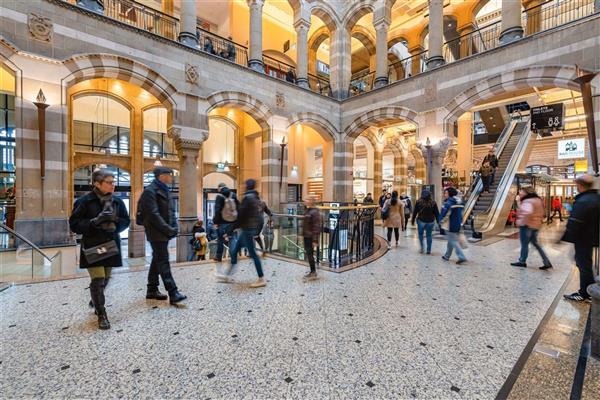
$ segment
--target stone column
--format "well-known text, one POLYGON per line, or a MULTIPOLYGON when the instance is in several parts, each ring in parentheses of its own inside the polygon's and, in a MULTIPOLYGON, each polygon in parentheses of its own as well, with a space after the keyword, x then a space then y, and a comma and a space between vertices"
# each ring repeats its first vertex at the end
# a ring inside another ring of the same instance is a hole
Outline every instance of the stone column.
POLYGON ((431 184, 435 185, 435 193, 433 193, 438 204, 442 204, 442 193, 441 189, 442 181, 442 169, 443 163, 449 144, 449 139, 444 139, 431 146, 424 146, 427 166, 426 168, 427 178, 427 184, 431 184))
POLYGON ((457 29, 460 36, 460 46, 459 53, 461 59, 469 56, 475 53, 474 45, 472 35, 470 35, 475 29, 474 24, 470 23, 464 25, 457 29))
POLYGON ((308 75, 308 32, 310 28, 310 21, 300 20, 294 24, 297 36, 297 85, 304 88, 309 88, 308 75))
POLYGON ((180 166, 179 167, 180 176, 179 177, 179 233, 177 237, 177 262, 184 262, 188 260, 189 253, 192 251, 189 242, 191 238, 193 226, 198 218, 197 205, 197 162, 203 141, 208 137, 208 131, 202 140, 194 140, 180 137, 175 140, 175 145, 178 153, 180 166))
POLYGON ((192 0, 182 0, 181 3, 180 28, 178 39, 182 44, 193 47, 198 47, 198 40, 196 34, 197 25, 196 6, 196 1, 192 0))
POLYGON ((344 99, 348 97, 349 88, 351 76, 351 40, 350 33, 342 27, 340 27, 331 32, 330 68, 331 73, 330 78, 330 84, 332 89, 333 97, 340 99, 344 99))
POLYGON ((382 169, 383 165, 383 146, 378 144, 374 149, 374 176, 373 174, 374 182, 373 193, 377 193, 382 191, 383 185, 383 173, 382 169))
POLYGON ((374 85, 375 88, 386 86, 388 83, 388 55, 387 40, 389 25, 388 21, 383 20, 373 23, 376 31, 376 71, 374 85))
POLYGON ((501 26, 502 30, 499 40, 501 44, 506 44, 523 37, 523 28, 521 24, 521 2, 514 0, 502 0, 501 26))
POLYGON ((420 54, 424 51, 424 49, 421 45, 417 45, 408 49, 412 57, 411 62, 410 71, 412 77, 421 73, 421 56, 416 56, 420 54))
POLYGON ((333 201, 346 202, 351 202, 353 199, 353 143, 354 139, 345 137, 340 135, 335 138, 334 147, 334 180, 333 185, 334 189, 333 196, 333 201))
POLYGON ((130 199, 129 210, 131 219, 128 237, 128 254, 129 258, 133 258, 144 257, 146 253, 146 243, 144 227, 135 223, 135 216, 137 212, 137 203, 144 189, 143 183, 144 167, 143 140, 143 111, 137 108, 132 111, 133 119, 130 131, 129 153, 131 158, 130 171, 129 169, 131 186, 130 193, 130 199))
POLYGON ((253 69, 260 72, 264 72, 264 67, 262 55, 262 11, 264 3, 264 0, 247 0, 250 11, 249 55, 248 66, 253 69))
POLYGON ((407 192, 408 170, 408 165, 406 161, 406 157, 399 155, 394 155, 394 185, 395 189, 400 193, 407 192), (396 181, 397 177, 400 177, 401 181, 400 182, 396 181))
POLYGON ((429 0, 429 52, 427 60, 427 69, 432 69, 440 66, 445 63, 442 52, 443 44, 443 0, 429 0))

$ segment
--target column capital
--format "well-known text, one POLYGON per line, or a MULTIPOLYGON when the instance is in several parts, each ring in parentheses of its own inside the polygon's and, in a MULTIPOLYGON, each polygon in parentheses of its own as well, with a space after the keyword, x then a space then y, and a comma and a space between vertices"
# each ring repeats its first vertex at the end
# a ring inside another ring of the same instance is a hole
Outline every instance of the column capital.
POLYGON ((261 8, 264 6, 265 0, 247 0, 247 3, 248 7, 253 8, 251 7, 257 8, 261 8))
POLYGON ((301 30, 306 30, 308 33, 308 29, 309 31, 311 25, 310 21, 308 21, 304 19, 299 19, 294 22, 294 27, 296 31, 297 32, 301 30))
POLYGON ((381 18, 381 19, 374 21, 373 20, 373 25, 376 31, 385 30, 383 29, 388 30, 390 25, 390 21, 389 20, 385 18, 381 18))

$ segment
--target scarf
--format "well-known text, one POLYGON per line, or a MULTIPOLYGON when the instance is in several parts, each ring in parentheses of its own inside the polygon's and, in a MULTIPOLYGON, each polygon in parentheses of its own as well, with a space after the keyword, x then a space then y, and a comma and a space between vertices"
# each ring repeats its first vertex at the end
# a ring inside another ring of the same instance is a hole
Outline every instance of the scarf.
POLYGON ((159 180, 158 179, 154 179, 154 183, 166 192, 169 193, 170 191, 169 187, 165 184, 159 180))
POLYGON ((116 229, 116 207, 113 207, 113 197, 112 193, 102 193, 97 187, 93 187, 93 191, 99 199, 101 203, 102 209, 101 213, 108 212, 112 214, 112 217, 110 221, 104 222, 100 225, 101 229, 102 229, 108 232, 114 232, 116 229))

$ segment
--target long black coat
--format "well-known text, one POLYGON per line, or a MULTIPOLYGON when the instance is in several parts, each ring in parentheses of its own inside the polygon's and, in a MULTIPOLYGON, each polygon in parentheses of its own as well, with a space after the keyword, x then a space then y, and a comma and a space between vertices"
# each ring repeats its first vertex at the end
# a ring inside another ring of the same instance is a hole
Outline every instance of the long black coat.
POLYGON ((599 230, 600 208, 600 196, 596 190, 589 190, 579 194, 575 198, 575 202, 567 224, 566 230, 562 239, 564 241, 574 243, 585 246, 596 247, 599 245, 600 234, 599 230))
POLYGON ((163 189, 154 181, 148 186, 147 186, 141 196, 140 203, 142 214, 143 224, 148 242, 159 242, 168 241, 177 235, 178 231, 178 227, 172 199, 170 192, 163 189))
POLYGON ((100 228, 93 225, 90 221, 101 213, 103 209, 101 201, 94 192, 90 192, 75 201, 73 211, 69 219, 70 229, 75 233, 82 235, 80 257, 80 268, 87 268, 99 266, 110 267, 118 267, 122 266, 122 259, 119 233, 125 230, 130 225, 130 218, 124 203, 121 199, 113 196, 113 206, 116 210, 117 219, 116 224, 116 230, 113 232, 107 232, 100 228), (83 249, 93 247, 107 242, 113 240, 116 242, 119 254, 92 264, 88 263, 83 253, 83 249))

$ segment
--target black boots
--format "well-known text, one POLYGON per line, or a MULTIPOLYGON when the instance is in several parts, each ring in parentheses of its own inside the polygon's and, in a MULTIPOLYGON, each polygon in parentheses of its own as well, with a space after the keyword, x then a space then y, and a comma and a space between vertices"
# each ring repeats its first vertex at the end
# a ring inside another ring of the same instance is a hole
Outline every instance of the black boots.
POLYGON ((157 287, 152 287, 148 286, 147 290, 146 299, 163 300, 165 300, 169 297, 165 294, 161 293, 157 287))
POLYGON ((186 299, 188 297, 186 296, 177 290, 175 292, 171 293, 169 293, 169 300, 171 305, 174 305, 186 299))
POLYGON ((110 324, 107 317, 105 307, 105 298, 104 294, 105 282, 105 278, 96 278, 91 280, 90 287, 90 292, 93 305, 95 309, 95 312, 98 317, 98 327, 103 330, 110 329, 110 324))

